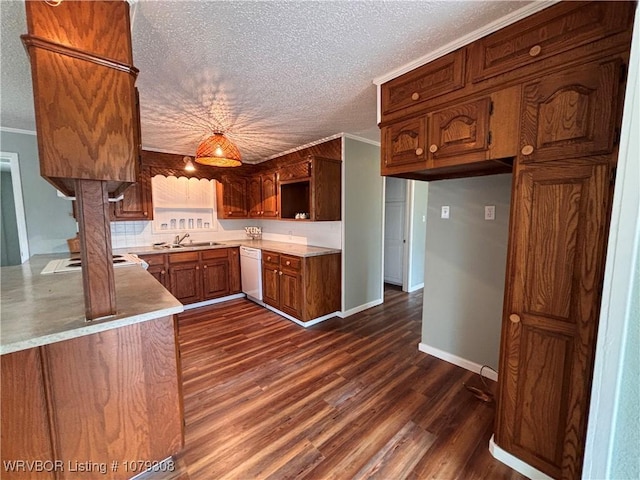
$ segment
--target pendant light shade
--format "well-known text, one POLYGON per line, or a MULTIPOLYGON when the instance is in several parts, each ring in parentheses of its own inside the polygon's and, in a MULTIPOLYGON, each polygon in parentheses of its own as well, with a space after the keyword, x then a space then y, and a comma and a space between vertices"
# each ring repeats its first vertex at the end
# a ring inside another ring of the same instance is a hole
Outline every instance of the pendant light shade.
POLYGON ((219 167, 236 167, 241 165, 241 156, 239 151, 235 145, 230 141, 220 132, 215 132, 214 134, 202 142, 197 148, 195 161, 201 164, 219 167))

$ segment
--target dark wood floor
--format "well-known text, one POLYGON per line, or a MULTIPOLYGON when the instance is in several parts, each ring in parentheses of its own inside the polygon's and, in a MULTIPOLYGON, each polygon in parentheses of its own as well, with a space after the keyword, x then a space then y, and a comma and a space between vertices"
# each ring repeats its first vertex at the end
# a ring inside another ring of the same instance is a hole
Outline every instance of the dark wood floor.
POLYGON ((179 479, 282 479, 289 478, 328 479, 372 478, 389 479, 521 479, 525 478, 493 459, 488 450, 494 414, 494 405, 479 401, 462 384, 481 385, 476 375, 418 351, 421 332, 422 290, 409 295, 388 287, 384 304, 346 319, 334 319, 306 329, 243 299, 185 312, 178 317, 186 426, 184 451, 178 456, 179 479))

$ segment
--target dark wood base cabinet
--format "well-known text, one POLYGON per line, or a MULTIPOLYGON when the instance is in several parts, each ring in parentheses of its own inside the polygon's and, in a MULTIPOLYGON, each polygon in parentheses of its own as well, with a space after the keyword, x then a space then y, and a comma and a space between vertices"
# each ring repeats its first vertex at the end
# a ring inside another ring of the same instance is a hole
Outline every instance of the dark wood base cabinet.
POLYGON ((262 254, 263 298, 265 303, 303 322, 307 322, 340 310, 341 306, 341 257, 340 253, 307 257, 301 257, 282 254, 264 250, 262 254))
POLYGON ((466 60, 466 74, 437 77, 446 82, 442 96, 425 95, 418 87, 432 80, 442 61, 436 61, 382 85, 382 174, 429 180, 489 173, 482 158, 513 166, 513 187, 500 356, 495 442, 502 449, 553 478, 576 479, 581 477, 604 269, 628 59, 636 2, 560 2, 460 49, 460 55, 448 55, 449 62, 466 60), (494 125, 503 125, 501 137, 483 135, 494 125), (505 95, 506 102, 495 101, 508 89, 518 95, 505 95))
POLYGON ((8 354, 1 356, 1 454, 3 479, 67 479, 86 478, 127 479, 141 473, 142 461, 151 465, 179 452, 183 445, 183 418, 177 349, 173 317, 166 317, 8 354), (78 473, 90 467, 92 473, 78 473))
POLYGON ((241 293, 239 247, 232 247, 163 254, 140 255, 141 258, 149 264, 148 271, 183 304, 190 304, 241 293))

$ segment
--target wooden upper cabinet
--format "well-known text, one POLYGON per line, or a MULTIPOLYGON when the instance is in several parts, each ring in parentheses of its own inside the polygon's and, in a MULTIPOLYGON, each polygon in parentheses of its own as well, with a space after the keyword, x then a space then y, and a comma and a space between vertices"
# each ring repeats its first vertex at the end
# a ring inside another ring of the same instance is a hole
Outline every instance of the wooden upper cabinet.
POLYGON ((248 214, 249 217, 269 218, 278 218, 278 199, 277 174, 274 172, 255 175, 249 178, 247 182, 248 214))
POLYGON ((473 82, 478 82, 525 66, 627 30, 632 25, 635 2, 562 2, 472 43, 469 47, 470 76, 473 82))
MULTIPOLYGON (((492 93, 474 100, 440 109, 423 116, 390 124, 382 128, 383 175, 391 175, 419 171, 441 172, 448 168, 453 172, 460 172, 456 168, 488 160, 512 158, 517 155, 517 135, 521 89, 519 85, 492 93)), ((509 166, 501 165, 494 168, 506 168, 510 170, 509 166)), ((490 169, 495 167, 482 164, 483 168, 490 169)), ((501 169, 494 173, 505 173, 501 169)))
POLYGON ((222 219, 247 218, 247 179, 239 176, 227 175, 222 178, 222 181, 216 182, 216 198, 218 218, 222 219))
POLYGON ((461 88, 464 86, 465 49, 460 49, 383 84, 381 88, 382 114, 383 119, 388 114, 417 105, 424 101, 461 88))
POLYGON ((617 117, 618 90, 621 80, 622 64, 619 59, 602 63, 596 63, 580 68, 558 73, 524 85, 520 141, 520 153, 525 162, 545 161, 560 158, 564 159, 589 155, 607 154, 613 150, 615 137, 615 124, 617 117))
POLYGON ((286 181, 290 180, 299 179, 309 178, 311 175, 311 160, 304 160, 304 161, 282 166, 279 170, 278 175, 280 181, 286 181))
POLYGON ((261 175, 262 206, 262 218, 277 218, 279 213, 278 210, 278 194, 277 173, 274 172, 261 175))
POLYGON ((248 217, 260 217, 262 209, 262 195, 261 180, 260 175, 256 175, 247 179, 247 201, 248 217))
POLYGON ((138 177, 138 182, 130 186, 124 192, 124 196, 122 200, 111 204, 111 221, 153 220, 153 214, 152 193, 150 171, 149 167, 142 168, 138 177))
POLYGON ((588 413, 589 395, 602 284, 608 219, 609 177, 607 164, 594 164, 591 158, 525 166, 517 175, 512 206, 508 280, 506 284, 500 365, 500 385, 496 429, 496 444, 554 478, 580 478, 588 413))
POLYGON ((481 153, 482 158, 490 145, 489 132, 489 123, 492 106, 491 97, 485 97, 478 100, 460 105, 456 105, 433 113, 429 121, 428 149, 433 161, 431 166, 436 167, 440 159, 472 153, 481 153))
POLYGON ((382 174, 385 175, 427 168, 427 117, 423 116, 416 118, 397 122, 382 128, 381 134, 382 138, 382 174))
POLYGON ((66 195, 75 194, 75 179, 106 181, 109 194, 116 196, 137 179, 139 158, 138 108, 134 83, 138 72, 133 66, 128 2, 83 2, 69 1, 53 7, 44 2, 25 2, 29 33, 21 38, 28 51, 31 65, 39 158, 41 175, 66 195))

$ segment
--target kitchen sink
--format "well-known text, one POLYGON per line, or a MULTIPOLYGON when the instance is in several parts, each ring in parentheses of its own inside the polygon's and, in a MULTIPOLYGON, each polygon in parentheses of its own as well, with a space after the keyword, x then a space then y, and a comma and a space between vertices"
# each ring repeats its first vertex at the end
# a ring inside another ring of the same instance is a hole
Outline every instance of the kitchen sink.
POLYGON ((211 246, 217 246, 222 244, 216 242, 210 241, 206 241, 208 242, 194 242, 183 245, 183 246, 188 247, 192 247, 211 246))
POLYGON ((169 249, 184 248, 185 246, 186 245, 179 244, 166 244, 161 247, 169 249))

